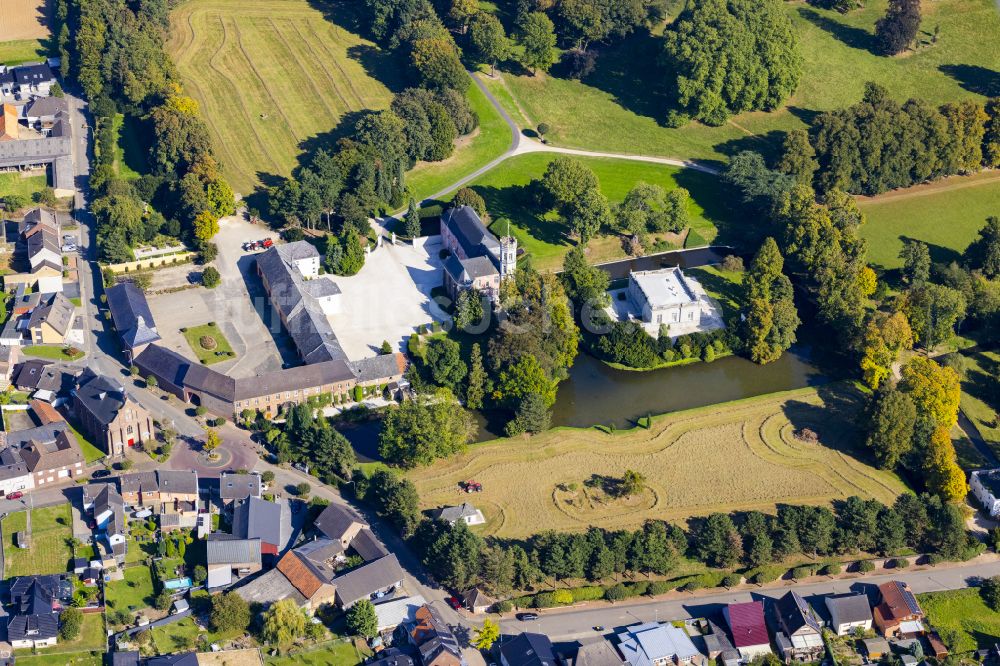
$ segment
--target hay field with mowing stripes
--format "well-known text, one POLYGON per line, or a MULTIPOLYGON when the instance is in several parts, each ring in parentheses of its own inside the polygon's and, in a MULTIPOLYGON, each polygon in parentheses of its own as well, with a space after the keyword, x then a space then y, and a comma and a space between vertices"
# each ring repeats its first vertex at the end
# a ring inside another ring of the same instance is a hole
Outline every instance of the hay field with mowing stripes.
MULTIPOLYGON (((172 11, 169 51, 183 79, 185 88, 201 105, 227 178, 238 193, 248 194, 270 175, 289 176, 298 156, 315 141, 331 144, 351 128, 338 125, 351 112, 386 108, 391 100, 390 89, 370 72, 378 69, 380 79, 388 68, 388 54, 328 18, 306 0, 268 0, 264 2, 246 2, 242 0, 189 0, 172 11)), ((330 3, 325 9, 333 16, 351 11, 346 3, 330 3)), ((347 118, 345 124, 353 125, 354 119, 347 118)))
POLYGON ((891 503, 906 487, 895 475, 875 469, 861 460, 856 446, 861 434, 856 425, 863 404, 858 393, 843 384, 794 391, 667 415, 654 420, 649 430, 639 429, 610 435, 595 429, 557 429, 533 438, 506 439, 469 447, 467 453, 406 474, 416 485, 424 509, 470 501, 485 513, 487 534, 516 538, 546 530, 581 531, 593 524, 613 529, 636 528, 649 518, 677 521, 718 511, 756 510, 773 511, 777 503, 822 504, 855 495, 891 503), (605 502, 582 485, 593 473, 620 478, 628 468, 638 471, 647 479, 647 490, 632 499, 605 502), (460 493, 458 482, 473 479, 484 484, 482 493, 460 493), (819 433, 820 443, 806 443, 793 434, 805 426, 819 433))
POLYGON ((45 0, 1 0, 0 5, 0 42, 42 39, 49 37, 49 29, 47 25, 47 8, 45 0))

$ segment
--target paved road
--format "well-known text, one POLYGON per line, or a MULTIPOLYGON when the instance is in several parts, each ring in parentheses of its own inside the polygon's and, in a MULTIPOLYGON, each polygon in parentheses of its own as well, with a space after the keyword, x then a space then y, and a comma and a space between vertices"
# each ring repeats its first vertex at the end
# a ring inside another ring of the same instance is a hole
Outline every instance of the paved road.
POLYGON ((772 598, 782 596, 792 587, 805 597, 856 591, 870 592, 875 586, 890 580, 904 580, 917 593, 963 588, 977 583, 979 579, 1000 574, 1000 561, 994 560, 948 568, 939 568, 891 574, 797 585, 790 583, 777 587, 684 596, 662 601, 610 605, 542 612, 538 620, 523 622, 511 618, 500 621, 503 634, 513 634, 529 630, 546 634, 554 641, 569 641, 596 636, 593 626, 603 626, 607 630, 639 622, 713 616, 720 612, 723 605, 768 597, 772 598))

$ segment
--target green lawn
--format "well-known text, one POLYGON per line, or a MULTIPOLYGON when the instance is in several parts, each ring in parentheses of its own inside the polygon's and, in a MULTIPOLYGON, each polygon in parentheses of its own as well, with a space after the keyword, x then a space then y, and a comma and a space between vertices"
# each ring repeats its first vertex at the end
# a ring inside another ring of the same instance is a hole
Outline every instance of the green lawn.
POLYGON ((114 169, 119 176, 125 179, 135 179, 147 172, 147 168, 142 141, 138 125, 139 121, 132 117, 119 113, 113 118, 113 132, 118 138, 115 146, 114 169))
POLYGON ((19 194, 30 198, 34 194, 43 190, 48 184, 47 176, 41 175, 22 177, 17 173, 0 173, 0 198, 14 194, 19 194))
MULTIPOLYGON (((573 245, 567 235, 568 228, 553 214, 540 215, 528 186, 531 181, 541 177, 549 163, 559 155, 542 153, 533 153, 510 158, 469 185, 483 196, 493 221, 492 231, 500 235, 506 233, 506 218, 511 221, 511 231, 525 250, 531 255, 536 267, 543 269, 561 269, 562 258, 573 245)), ((689 169, 651 163, 617 159, 576 157, 593 170, 599 179, 603 193, 613 202, 620 202, 630 189, 639 181, 657 184, 669 190, 681 186, 689 190, 692 197, 690 212, 693 227, 710 242, 719 234, 717 226, 725 226, 718 184, 714 177, 689 169)), ((617 234, 594 238, 590 244, 591 261, 605 261, 625 256, 617 234)))
POLYGON ((805 67, 797 93, 779 111, 748 113, 735 117, 730 124, 715 128, 693 123, 675 130, 661 125, 669 105, 669 81, 654 63, 663 51, 659 37, 639 33, 619 44, 603 48, 594 73, 581 82, 543 75, 535 77, 504 74, 510 89, 534 125, 543 121, 551 126, 548 138, 561 145, 607 151, 651 154, 717 161, 739 149, 768 146, 772 132, 801 127, 817 112, 846 106, 860 99, 866 81, 873 80, 887 87, 896 98, 919 96, 936 103, 976 96, 996 85, 996 72, 1000 71, 1000 16, 991 0, 943 0, 922 4, 923 20, 918 51, 891 59, 870 52, 874 24, 885 12, 887 0, 870 0, 865 8, 844 15, 798 3, 783 3, 799 37, 805 67), (930 34, 940 25, 938 44, 930 45, 930 34))
POLYGON ((686 272, 699 281, 709 295, 719 303, 723 311, 723 317, 727 321, 739 313, 739 301, 742 291, 743 273, 722 270, 721 266, 704 266, 685 270, 686 272))
POLYGON ((452 156, 441 162, 420 163, 412 170, 406 174, 406 183, 411 195, 418 201, 428 198, 462 177, 485 165, 505 152, 512 140, 510 131, 506 123, 479 88, 474 84, 470 84, 467 94, 471 107, 478 114, 480 122, 477 134, 473 138, 463 140, 452 156))
POLYGON ((266 657, 265 662, 266 666, 355 666, 363 662, 370 653, 360 653, 352 641, 337 641, 330 644, 326 644, 319 647, 282 656, 272 657, 266 657))
POLYGON ((84 353, 79 350, 72 354, 66 353, 67 347, 52 345, 32 345, 21 348, 25 355, 57 361, 74 361, 83 357, 84 353))
POLYGON ((26 530, 26 512, 22 511, 10 515, 2 521, 5 577, 35 574, 48 574, 67 572, 72 553, 67 541, 72 537, 71 511, 69 503, 32 510, 32 530, 31 547, 27 549, 17 548, 14 544, 14 532, 26 530))
POLYGON ((85 459, 85 461, 88 465, 105 457, 107 454, 92 443, 75 427, 73 423, 68 422, 69 428, 72 433, 75 437, 80 447, 85 459))
POLYGON ((43 649, 39 655, 44 661, 29 661, 32 649, 19 649, 14 651, 17 663, 48 664, 89 664, 90 652, 103 653, 107 648, 103 616, 99 613, 84 614, 80 635, 72 641, 65 641, 60 639, 57 645, 43 649), (67 659, 79 659, 79 661, 67 661, 67 659))
POLYGON ((208 324, 204 324, 199 326, 191 327, 182 332, 192 350, 203 364, 208 365, 233 358, 231 345, 218 327, 208 324), (201 345, 202 338, 207 336, 215 341, 215 347, 208 349, 201 345), (228 352, 228 354, 219 354, 222 352, 228 352))
POLYGON ((108 604, 116 610, 136 611, 151 606, 154 601, 154 589, 151 571, 148 566, 133 566, 124 570, 124 580, 110 582, 105 587, 108 604))
POLYGON ((918 595, 918 599, 930 623, 940 634, 950 651, 959 653, 992 647, 1000 637, 1000 613, 992 610, 983 602, 978 589, 968 588, 951 591, 918 595))
POLYGON ((916 239, 929 244, 932 260, 936 262, 949 262, 957 259, 984 225, 987 217, 1000 214, 1000 178, 995 172, 976 176, 951 178, 941 183, 916 187, 906 191, 860 201, 860 207, 867 217, 867 223, 861 228, 860 235, 869 242, 869 263, 885 268, 897 268, 901 266, 899 255, 904 239, 916 239))
POLYGON ((1000 422, 998 422, 998 408, 1000 408, 1000 393, 998 389, 997 378, 1000 374, 1000 353, 993 351, 972 351, 964 354, 969 363, 966 376, 962 383, 961 409, 977 428, 984 439, 997 455, 1000 455, 1000 422))
POLYGON ((42 60, 48 57, 49 53, 44 40, 34 39, 27 40, 13 40, 0 42, 0 63, 8 65, 14 65, 30 61, 37 61, 42 60))
POLYGON ((43 653, 35 656, 27 655, 16 657, 17 664, 27 666, 103 666, 103 651, 71 653, 49 653, 47 648, 43 653))

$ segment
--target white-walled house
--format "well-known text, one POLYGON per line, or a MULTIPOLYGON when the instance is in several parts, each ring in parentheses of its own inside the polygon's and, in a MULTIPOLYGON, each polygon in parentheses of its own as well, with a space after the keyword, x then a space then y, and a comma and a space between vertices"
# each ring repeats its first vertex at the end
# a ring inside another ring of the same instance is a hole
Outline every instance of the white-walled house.
POLYGON ((995 517, 1000 516, 1000 468, 990 470, 980 470, 972 472, 970 482, 970 488, 975 497, 982 503, 991 516, 995 517))
POLYGON ((826 597, 825 602, 831 618, 830 628, 841 636, 854 633, 859 628, 865 631, 872 629, 873 618, 869 601, 865 594, 847 594, 826 597))

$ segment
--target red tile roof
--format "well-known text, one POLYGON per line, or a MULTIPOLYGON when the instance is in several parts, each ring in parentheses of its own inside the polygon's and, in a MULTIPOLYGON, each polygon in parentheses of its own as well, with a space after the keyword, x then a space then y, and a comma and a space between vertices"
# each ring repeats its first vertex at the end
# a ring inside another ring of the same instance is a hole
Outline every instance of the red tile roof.
POLYGON ((304 562, 294 552, 290 551, 284 555, 278 563, 277 568, 306 599, 311 599, 325 582, 314 574, 304 562))
POLYGON ((909 587, 899 581, 890 581, 879 586, 882 599, 878 609, 883 619, 889 622, 901 621, 913 617, 922 617, 923 613, 909 587))
POLYGON ((727 613, 734 646, 737 648, 768 644, 769 638, 765 622, 763 604, 759 601, 728 605, 727 613))

